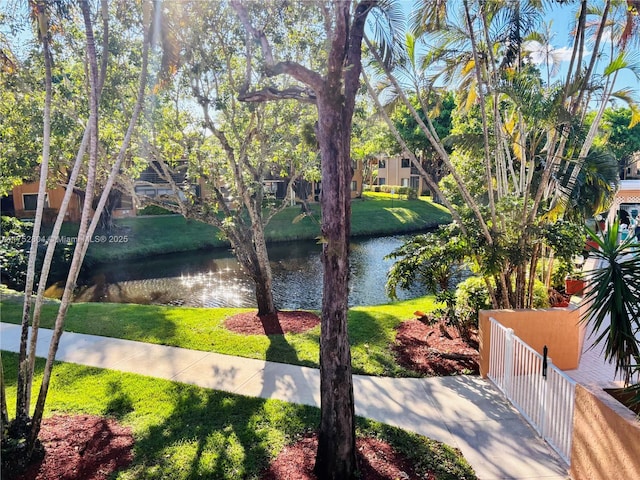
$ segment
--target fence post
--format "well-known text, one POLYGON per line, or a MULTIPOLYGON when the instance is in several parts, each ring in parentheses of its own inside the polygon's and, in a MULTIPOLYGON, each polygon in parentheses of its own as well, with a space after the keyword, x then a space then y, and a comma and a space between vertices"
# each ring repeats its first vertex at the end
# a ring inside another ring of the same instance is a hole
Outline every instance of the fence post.
MULTIPOLYGON (((544 380, 542 383, 542 392, 541 419, 540 430, 541 434, 545 439, 545 432, 547 417, 548 401, 549 393, 548 380, 546 372, 549 367, 553 368, 553 363, 551 357, 547 356, 546 355, 545 360, 546 360, 544 380)), ((545 345, 545 349, 547 348, 545 345)))
POLYGON ((513 344, 514 344, 514 330, 510 328, 506 330, 505 341, 505 354, 504 377, 504 385, 505 393, 508 398, 511 398, 512 390, 511 392, 513 374, 514 352, 513 344))

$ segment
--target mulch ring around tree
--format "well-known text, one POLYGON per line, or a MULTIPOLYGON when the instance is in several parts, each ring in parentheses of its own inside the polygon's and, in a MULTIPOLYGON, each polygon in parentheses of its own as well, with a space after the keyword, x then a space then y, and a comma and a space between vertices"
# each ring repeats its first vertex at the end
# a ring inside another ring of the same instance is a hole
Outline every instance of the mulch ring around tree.
POLYGON ((303 311, 279 311, 275 314, 258 316, 256 311, 249 311, 231 316, 225 320, 224 325, 228 330, 245 335, 273 335, 291 333, 302 333, 315 327, 320 323, 320 318, 314 313, 303 311))
MULTIPOLYGON (((436 477, 429 474, 422 476, 417 475, 412 463, 403 455, 397 452, 387 443, 377 439, 368 437, 356 439, 356 457, 361 478, 369 480, 388 480, 418 478, 431 479, 436 477)), ((262 475, 261 480, 318 480, 313 471, 318 442, 316 434, 308 434, 293 444, 284 448, 277 457, 269 466, 267 471, 262 475)))
POLYGON ((88 415, 64 416, 60 415, 44 419, 39 437, 45 448, 44 458, 39 462, 32 464, 22 475, 12 477, 17 480, 106 480, 114 472, 127 466, 132 462, 134 441, 130 428, 122 426, 114 419, 88 415))
POLYGON ((477 333, 472 331, 469 339, 462 339, 457 330, 440 322, 430 325, 417 319, 404 321, 398 328, 394 350, 399 363, 406 368, 425 375, 434 376, 446 376, 460 374, 479 374, 479 359, 477 333))

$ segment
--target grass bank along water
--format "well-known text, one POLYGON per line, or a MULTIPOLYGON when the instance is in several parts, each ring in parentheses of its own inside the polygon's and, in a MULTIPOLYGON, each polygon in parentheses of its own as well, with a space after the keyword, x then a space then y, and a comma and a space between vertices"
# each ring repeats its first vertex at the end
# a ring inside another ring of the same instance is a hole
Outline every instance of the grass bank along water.
MULTIPOLYGON (((77 303, 70 306, 64 331, 104 336, 238 356, 317 368, 319 364, 319 326, 302 333, 288 333, 283 336, 245 335, 232 332, 223 325, 228 317, 249 309, 221 308, 192 308, 149 305, 95 303, 77 303)), ((348 316, 353 368, 357 374, 403 377, 417 375, 398 364, 392 348, 396 334, 396 328, 404 321, 412 317, 416 309, 427 312, 435 309, 435 301, 432 295, 409 300, 382 305, 355 307, 349 310, 348 316)), ((3 322, 19 324, 22 310, 22 298, 18 293, 4 290, 0 304, 3 322)), ((43 307, 41 322, 42 328, 52 328, 57 310, 55 300, 43 307)))
MULTIPOLYGON (((186 220, 177 215, 129 218, 117 220, 115 230, 106 234, 98 233, 88 252, 88 263, 101 263, 138 258, 170 253, 227 247, 228 243, 220 234, 218 228, 198 222, 186 220)), ((409 201, 401 196, 379 193, 366 193, 363 199, 357 199, 352 202, 352 236, 389 235, 422 231, 451 221, 450 215, 445 208, 430 201, 427 197, 409 201)), ((301 210, 299 206, 287 208, 274 217, 266 229, 267 242, 277 242, 316 239, 320 234, 320 205, 311 205, 311 215, 300 219, 301 210)), ((68 225, 62 235, 74 237, 74 225, 68 225)))

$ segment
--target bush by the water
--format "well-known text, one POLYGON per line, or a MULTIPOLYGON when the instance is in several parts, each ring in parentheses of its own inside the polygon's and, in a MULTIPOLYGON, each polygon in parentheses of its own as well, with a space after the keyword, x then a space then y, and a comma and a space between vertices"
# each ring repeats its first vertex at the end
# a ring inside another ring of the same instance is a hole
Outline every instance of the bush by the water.
POLYGON ((156 205, 148 205, 143 208, 137 211, 137 216, 150 215, 167 215, 174 213, 169 210, 164 208, 156 205))
MULTIPOLYGON (((33 228, 33 224, 29 222, 24 222, 14 217, 2 216, 1 221, 2 234, 0 238, 0 280, 12 289, 20 291, 24 290, 33 228)), ((52 262, 49 278, 61 278, 65 276, 70 264, 75 244, 70 242, 58 242, 56 248, 52 262)), ((46 236, 42 235, 38 245, 38 253, 36 263, 36 269, 35 286, 39 281, 39 275, 47 247, 46 236)))

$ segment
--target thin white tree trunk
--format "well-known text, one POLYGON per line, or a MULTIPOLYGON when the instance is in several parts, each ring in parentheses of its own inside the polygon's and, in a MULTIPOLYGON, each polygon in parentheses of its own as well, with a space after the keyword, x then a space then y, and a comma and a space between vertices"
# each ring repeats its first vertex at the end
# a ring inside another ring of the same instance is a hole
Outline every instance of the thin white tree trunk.
MULTIPOLYGON (((26 410, 29 412, 34 371, 41 312, 44 301, 44 294, 61 228, 74 192, 74 188, 80 171, 89 141, 89 130, 92 120, 90 119, 85 129, 76 157, 74 166, 67 182, 65 193, 57 215, 53 229, 49 238, 47 248, 40 273, 40 280, 36 296, 31 325, 31 335, 29 343, 27 381, 26 410)), ((105 81, 108 62, 109 21, 107 0, 102 0, 103 37, 102 42, 102 58, 98 91, 98 96, 100 96, 105 81)))
POLYGON ((27 347, 29 332, 29 323, 36 264, 43 212, 46 198, 51 135, 52 72, 52 62, 48 36, 49 30, 47 15, 42 4, 38 4, 37 9, 39 32, 39 37, 42 44, 45 70, 45 99, 43 117, 43 148, 36 211, 30 249, 25 286, 21 331, 16 403, 16 418, 26 420, 29 416, 29 405, 28 396, 30 391, 28 387, 29 371, 29 366, 27 354, 27 347))
POLYGON ((89 148, 89 163, 86 193, 82 211, 80 227, 77 241, 55 323, 53 336, 50 345, 38 398, 32 420, 31 432, 27 440, 31 452, 38 436, 56 354, 64 327, 64 323, 72 298, 79 271, 87 249, 110 190, 115 180, 129 143, 142 106, 146 85, 147 50, 148 39, 145 35, 143 47, 143 65, 140 78, 140 86, 136 106, 126 135, 118 157, 113 167, 97 208, 92 217, 92 200, 96 176, 98 149, 98 100, 99 78, 92 24, 90 18, 89 6, 87 0, 82 0, 81 4, 87 36, 87 55, 89 62, 90 105, 89 148))

